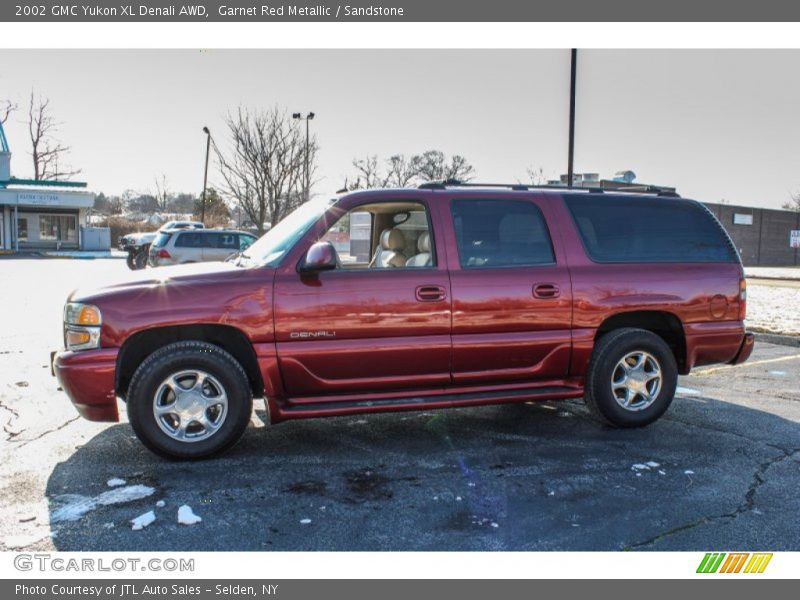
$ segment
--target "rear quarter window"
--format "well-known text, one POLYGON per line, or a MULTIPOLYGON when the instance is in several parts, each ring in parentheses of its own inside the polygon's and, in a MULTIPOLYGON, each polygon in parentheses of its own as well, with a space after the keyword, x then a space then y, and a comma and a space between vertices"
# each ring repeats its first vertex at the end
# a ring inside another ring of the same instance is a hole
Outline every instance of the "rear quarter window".
POLYGON ((565 202, 574 220, 588 255, 596 262, 738 262, 738 256, 722 226, 706 208, 693 200, 657 197, 627 197, 588 194, 564 197, 565 202))
POLYGON ((153 241, 152 245, 156 247, 162 247, 166 245, 169 241, 172 235, 168 233, 159 233, 153 241))

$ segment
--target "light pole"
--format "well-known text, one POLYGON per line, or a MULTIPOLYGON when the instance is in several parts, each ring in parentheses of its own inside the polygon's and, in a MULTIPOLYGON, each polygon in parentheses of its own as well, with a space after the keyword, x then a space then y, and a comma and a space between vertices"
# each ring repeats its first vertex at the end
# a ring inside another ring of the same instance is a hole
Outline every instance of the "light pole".
POLYGON ((298 120, 304 120, 306 125, 306 135, 304 157, 304 193, 305 201, 308 201, 310 197, 309 150, 309 121, 314 119, 315 115, 315 112, 309 112, 304 118, 300 112, 296 113, 293 113, 292 118, 298 120))
POLYGON ((568 156, 568 162, 567 183, 569 188, 573 188, 574 178, 574 169, 573 165, 574 157, 575 112, 576 80, 577 54, 577 49, 571 49, 571 56, 570 85, 569 114, 569 133, 568 156))
POLYGON ((203 131, 207 136, 207 142, 205 162, 204 177, 203 190, 201 200, 201 222, 205 225, 205 212, 206 198, 207 180, 209 159, 211 138, 210 130, 207 126, 203 126, 203 131))

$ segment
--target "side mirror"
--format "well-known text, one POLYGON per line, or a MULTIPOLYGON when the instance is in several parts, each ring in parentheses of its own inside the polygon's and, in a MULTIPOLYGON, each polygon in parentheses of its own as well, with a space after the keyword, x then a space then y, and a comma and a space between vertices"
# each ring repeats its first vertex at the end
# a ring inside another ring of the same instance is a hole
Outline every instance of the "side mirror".
POLYGON ((326 241, 324 242, 317 242, 310 247, 305 256, 304 260, 298 269, 302 273, 313 273, 323 271, 334 270, 337 266, 336 250, 330 242, 326 241))

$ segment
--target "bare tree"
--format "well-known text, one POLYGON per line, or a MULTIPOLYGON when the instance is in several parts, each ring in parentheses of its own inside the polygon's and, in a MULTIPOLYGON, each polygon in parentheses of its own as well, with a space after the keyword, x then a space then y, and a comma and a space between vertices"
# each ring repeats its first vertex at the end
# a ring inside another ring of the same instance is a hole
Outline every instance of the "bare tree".
POLYGON ((388 165, 388 173, 386 179, 386 185, 399 188, 411 186, 417 176, 415 161, 413 156, 409 161, 403 154, 392 155, 387 161, 388 165))
POLYGON ((800 192, 791 195, 791 201, 783 204, 782 207, 783 209, 790 210, 796 212, 800 212, 800 192))
POLYGON ((455 155, 448 158, 442 151, 430 150, 420 155, 413 155, 409 158, 402 154, 392 155, 381 164, 377 156, 374 155, 352 161, 357 172, 355 180, 344 187, 348 189, 378 188, 383 187, 407 187, 426 182, 451 180, 468 181, 473 177, 474 169, 462 155, 455 155))
POLYGON ((55 138, 57 132, 60 125, 52 116, 50 112, 50 101, 47 97, 37 96, 31 91, 28 115, 28 125, 30 137, 35 180, 66 180, 80 173, 80 170, 72 170, 59 164, 70 149, 55 138))
POLYGON ((473 177, 474 169, 462 155, 453 155, 449 160, 443 152, 436 150, 428 150, 421 155, 412 157, 415 173, 418 178, 426 182, 454 180, 463 181, 469 181, 473 177))
POLYGON ((155 196, 159 212, 165 212, 168 210, 172 197, 172 196, 169 190, 166 175, 162 173, 160 176, 155 178, 155 185, 156 191, 155 196))
MULTIPOLYGON (((226 119, 229 138, 229 148, 221 148, 215 143, 214 148, 222 181, 222 190, 224 194, 233 198, 261 233, 265 223, 275 224, 303 201, 304 169, 306 147, 305 136, 296 122, 288 118, 287 112, 276 107, 268 111, 254 111, 240 107, 235 114, 229 114, 226 119)), ((316 141, 311 139, 308 146, 309 180, 313 180, 317 148, 316 141)))
POLYGON ((17 109, 17 105, 8 100, 1 102, 0 105, 0 124, 4 124, 9 118, 12 113, 17 109))
POLYGON ((530 166, 526 168, 526 176, 525 181, 521 182, 530 185, 545 185, 547 182, 547 178, 542 167, 530 167, 530 166))
POLYGON ((381 174, 377 155, 372 155, 361 159, 355 159, 351 162, 357 173, 355 181, 345 187, 352 190, 359 189, 366 189, 387 187, 388 178, 381 174))

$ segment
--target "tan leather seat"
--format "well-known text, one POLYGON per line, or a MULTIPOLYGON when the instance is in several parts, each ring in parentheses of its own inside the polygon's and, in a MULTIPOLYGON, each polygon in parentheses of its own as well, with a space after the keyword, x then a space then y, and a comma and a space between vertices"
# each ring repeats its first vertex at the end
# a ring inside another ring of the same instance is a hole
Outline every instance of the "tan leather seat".
POLYGON ((405 264, 408 267, 424 267, 432 265, 431 240, 429 232, 425 231, 419 237, 417 241, 418 254, 415 255, 408 259, 405 264))
POLYGON ((406 244, 405 237, 402 232, 396 228, 392 228, 383 231, 380 238, 380 245, 370 263, 370 267, 379 268, 403 267, 406 263, 406 257, 402 253, 406 244))

